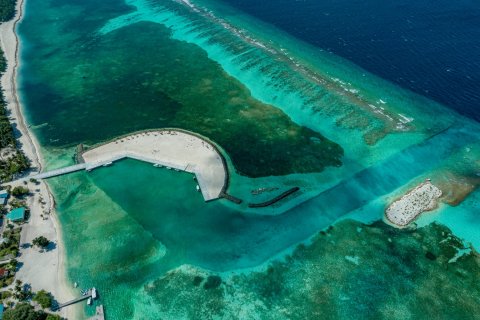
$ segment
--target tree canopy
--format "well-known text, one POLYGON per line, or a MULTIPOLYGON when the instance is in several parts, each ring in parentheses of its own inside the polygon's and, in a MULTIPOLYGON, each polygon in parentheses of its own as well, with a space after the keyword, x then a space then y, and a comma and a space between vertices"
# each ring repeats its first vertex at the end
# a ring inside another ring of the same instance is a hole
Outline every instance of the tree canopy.
POLYGON ((48 239, 43 236, 40 236, 32 240, 32 244, 38 247, 44 248, 48 246, 50 242, 48 239))
POLYGON ((16 9, 15 11, 16 4, 16 0, 0 0, 0 22, 3 22, 8 21, 14 17, 15 15, 16 9))
POLYGON ((9 309, 5 311, 3 316, 3 320, 42 320, 46 318, 45 312, 37 312, 30 304, 26 303, 20 303, 15 306, 15 308, 9 309))
POLYGON ((41 307, 45 309, 48 308, 50 308, 52 304, 52 299, 53 301, 51 294, 45 291, 45 290, 41 290, 37 292, 33 298, 33 300, 40 304, 41 307))

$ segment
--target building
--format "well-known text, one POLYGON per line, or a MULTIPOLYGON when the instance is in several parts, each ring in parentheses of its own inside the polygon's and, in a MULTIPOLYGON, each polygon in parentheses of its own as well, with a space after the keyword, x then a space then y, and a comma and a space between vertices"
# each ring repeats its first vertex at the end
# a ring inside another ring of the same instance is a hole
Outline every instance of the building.
POLYGON ((12 222, 20 222, 25 220, 25 208, 23 207, 19 207, 21 208, 17 208, 11 211, 6 216, 7 219, 12 222))
POLYGON ((0 205, 6 205, 9 194, 8 193, 6 190, 0 190, 0 205))
POLYGON ((2 279, 6 277, 8 277, 9 273, 9 271, 4 268, 0 268, 0 279, 2 279))
POLYGON ((0 304, 0 320, 4 319, 3 318, 4 306, 3 304, 0 304))

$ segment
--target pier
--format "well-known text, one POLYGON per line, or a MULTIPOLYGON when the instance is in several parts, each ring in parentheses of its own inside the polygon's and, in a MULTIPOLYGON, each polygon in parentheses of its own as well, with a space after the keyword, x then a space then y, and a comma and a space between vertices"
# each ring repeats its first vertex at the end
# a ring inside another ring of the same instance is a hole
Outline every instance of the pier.
POLYGON ((75 304, 79 302, 84 301, 92 297, 92 290, 89 290, 87 294, 78 298, 74 299, 71 300, 64 303, 59 304, 54 308, 51 309, 54 311, 56 311, 61 309, 62 308, 75 304))
POLYGON ((181 129, 160 129, 140 132, 120 137, 114 140, 85 149, 83 145, 78 145, 76 157, 78 164, 41 173, 35 173, 17 180, 18 181, 25 181, 29 179, 47 179, 83 170, 90 171, 100 167, 108 166, 117 161, 127 158, 150 163, 157 167, 165 167, 194 174, 203 197, 205 201, 209 201, 224 197, 233 202, 239 204, 242 200, 227 195, 226 191, 229 181, 228 167, 223 155, 215 144, 196 134, 181 129))
POLYGON ((66 174, 78 171, 85 170, 86 168, 86 164, 82 163, 84 164, 79 164, 66 167, 49 171, 32 175, 27 177, 29 180, 30 178, 37 179, 46 179, 66 174))

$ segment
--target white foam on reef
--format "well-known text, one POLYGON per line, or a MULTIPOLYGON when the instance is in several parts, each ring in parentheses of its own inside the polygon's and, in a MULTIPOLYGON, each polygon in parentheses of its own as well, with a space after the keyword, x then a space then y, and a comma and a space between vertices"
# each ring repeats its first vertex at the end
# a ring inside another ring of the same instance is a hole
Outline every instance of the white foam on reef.
POLYGON ((413 189, 399 199, 393 202, 386 210, 386 216, 389 221, 398 226, 403 227, 407 225, 420 215, 421 213, 435 209, 438 205, 438 200, 442 195, 442 191, 431 183, 430 181, 426 181, 413 189))

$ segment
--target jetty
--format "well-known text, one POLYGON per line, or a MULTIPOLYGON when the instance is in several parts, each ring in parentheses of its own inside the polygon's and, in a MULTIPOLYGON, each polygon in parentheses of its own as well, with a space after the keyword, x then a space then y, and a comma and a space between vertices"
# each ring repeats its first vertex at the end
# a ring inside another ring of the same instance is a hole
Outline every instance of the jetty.
MULTIPOLYGON (((228 167, 225 159, 217 146, 207 139, 194 133, 179 129, 159 129, 139 132, 117 138, 111 141, 85 149, 83 145, 77 148, 76 160, 78 164, 45 172, 32 174, 17 180, 40 179, 46 179, 83 170, 90 171, 97 168, 111 165, 117 161, 128 158, 150 163, 159 168, 164 167, 191 173, 195 175, 200 190, 206 202, 212 200, 225 197, 229 181, 228 167)), ((232 197, 227 197, 231 202, 240 203, 239 199, 232 197)))
POLYGON ((85 170, 86 168, 86 164, 76 164, 78 165, 74 165, 62 168, 49 171, 28 176, 28 177, 24 179, 31 179, 29 178, 38 179, 46 179, 66 174, 78 171, 85 170))
POLYGON ((270 206, 278 202, 296 192, 300 190, 300 188, 298 187, 294 187, 286 191, 272 199, 261 203, 250 203, 249 202, 248 207, 253 208, 258 208, 270 206))
POLYGON ((64 303, 59 304, 55 307, 51 309, 54 311, 56 311, 68 306, 78 303, 82 301, 88 300, 89 298, 93 298, 92 292, 91 288, 90 290, 88 290, 87 294, 75 299, 73 299, 64 303))

